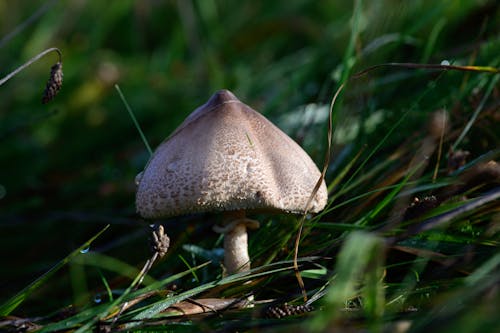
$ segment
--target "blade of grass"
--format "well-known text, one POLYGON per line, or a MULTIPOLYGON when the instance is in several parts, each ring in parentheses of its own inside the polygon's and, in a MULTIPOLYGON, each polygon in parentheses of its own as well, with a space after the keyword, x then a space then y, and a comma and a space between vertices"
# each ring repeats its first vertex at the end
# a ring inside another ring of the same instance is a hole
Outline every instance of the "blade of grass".
POLYGON ((312 201, 323 182, 326 175, 327 170, 330 163, 333 128, 332 126, 336 113, 333 112, 336 101, 345 86, 341 84, 335 93, 330 103, 328 124, 327 141, 327 148, 325 155, 324 163, 320 177, 311 193, 305 206, 304 212, 300 220, 294 246, 294 256, 293 258, 295 274, 297 281, 299 285, 305 302, 307 301, 307 293, 305 289, 305 286, 299 271, 297 262, 299 245, 304 224, 310 208, 312 201))
POLYGON ((330 230, 343 231, 362 230, 366 228, 363 226, 352 224, 343 223, 325 222, 319 222, 314 225, 315 228, 330 230))
POLYGON ((367 146, 363 146, 354 157, 348 163, 337 175, 330 183, 328 186, 328 192, 330 192, 343 180, 346 175, 352 168, 363 152, 366 147, 367 146))
POLYGON ((149 153, 152 156, 153 152, 135 116, 131 108, 125 98, 121 90, 117 84, 114 85, 118 93, 128 112, 128 113, 132 120, 136 128, 139 133, 141 138, 149 153))
MULTIPOLYGON (((92 252, 83 257, 78 257, 73 261, 79 264, 92 266, 119 274, 122 276, 128 277, 132 279, 139 273, 139 269, 113 257, 111 257, 101 253, 92 252)), ((149 276, 146 276, 144 280, 144 284, 151 284, 157 281, 149 276)))
POLYGON ((0 86, 2 85, 27 67, 34 63, 47 54, 51 52, 55 52, 58 54, 59 62, 63 61, 62 60, 62 54, 60 50, 57 48, 53 47, 45 50, 36 55, 22 65, 17 68, 13 71, 1 79, 0 80, 0 86))
POLYGON ((347 300, 358 294, 357 285, 364 276, 365 280, 369 284, 374 284, 364 291, 369 300, 368 314, 374 315, 383 312, 383 292, 379 274, 382 266, 382 262, 384 246, 382 240, 373 234, 362 231, 355 231, 349 235, 343 245, 339 254, 335 270, 336 274, 330 281, 330 287, 324 297, 324 310, 320 312, 310 321, 307 324, 308 331, 317 332, 324 332, 324 330, 340 317, 342 308, 347 300), (370 271, 374 271, 372 276, 365 275, 370 271))
POLYGON ((91 330, 93 324, 95 324, 100 318, 104 318, 114 310, 117 310, 120 303, 126 301, 133 299, 138 296, 155 290, 158 290, 164 286, 189 274, 191 274, 192 269, 199 269, 209 264, 209 262, 207 262, 188 270, 168 277, 163 280, 154 283, 144 288, 128 294, 122 294, 121 296, 110 303, 102 304, 80 312, 74 316, 56 323, 51 324, 42 328, 38 333, 45 333, 57 331, 66 330, 70 328, 74 328, 83 323, 86 323, 80 327, 80 331, 91 330))
POLYGON ((106 278, 102 272, 98 267, 97 269, 98 273, 103 284, 106 290, 108 297, 109 300, 112 301, 113 301, 113 294, 109 284, 106 278))
MULTIPOLYGON (((246 280, 255 279, 259 277, 265 276, 280 272, 292 270, 294 266, 287 266, 261 272, 262 267, 259 267, 250 271, 234 274, 224 278, 204 284, 167 299, 148 305, 142 309, 138 309, 132 319, 137 320, 149 318, 152 318, 172 305, 178 302, 194 296, 204 291, 214 288, 214 287, 246 280)), ((274 266, 276 265, 269 265, 266 267, 274 266)))
MULTIPOLYGON (((437 157, 432 178, 432 183, 435 183, 437 178, 440 164, 442 156, 443 147, 444 137, 446 131, 447 123, 448 116, 446 116, 442 118, 442 124, 437 153, 437 157)), ((443 112, 447 112, 445 108, 443 112)))
MULTIPOLYGON (((194 296, 200 293, 215 287, 242 281, 253 280, 263 276, 268 276, 276 273, 293 270, 293 260, 283 260, 285 261, 276 262, 263 266, 254 268, 249 271, 247 271, 231 275, 224 278, 201 285, 178 295, 153 303, 127 313, 128 319, 138 320, 145 319, 151 319, 165 309, 178 302, 194 296), (285 265, 285 267, 279 267, 285 265)), ((304 262, 309 263, 319 258, 317 257, 306 257, 297 259, 300 262, 304 262)))
POLYGON ((363 0, 356 0, 354 3, 353 13, 351 19, 351 32, 350 36, 349 43, 344 54, 344 57, 342 62, 344 70, 343 70, 340 82, 346 82, 348 79, 352 69, 355 64, 355 56, 356 44, 359 39, 359 35, 361 31, 363 15, 362 11, 363 7, 363 0))
MULTIPOLYGON (((188 262, 182 255, 178 255, 178 256, 181 260, 186 266, 188 269, 192 269, 192 267, 188 262)), ((195 281, 199 283, 200 281, 195 271, 192 271, 193 277, 195 280, 195 281)))
POLYGON ((413 170, 410 170, 403 180, 394 187, 389 194, 385 196, 383 200, 378 203, 373 210, 372 210, 366 215, 355 223, 357 225, 362 225, 362 226, 367 224, 377 216, 384 208, 388 206, 405 185, 407 184, 409 180, 415 172, 417 172, 421 165, 422 164, 418 164, 413 170))
POLYGON ((453 145, 451 149, 455 151, 476 120, 479 114, 483 109, 494 88, 496 87, 499 79, 500 79, 500 75, 495 75, 492 79, 481 101, 475 110, 471 118, 467 123, 465 127, 453 145))
MULTIPOLYGON (((108 309, 107 311, 103 313, 104 317, 103 316, 95 318, 77 330, 76 333, 82 332, 87 332, 90 327, 96 322, 101 319, 109 315, 110 311, 113 309, 113 305, 118 304, 133 291, 139 286, 143 279, 146 273, 149 269, 152 262, 154 262, 158 254, 156 251, 152 258, 148 260, 141 270, 137 275, 132 282, 120 297, 116 299, 108 309)), ((116 318, 114 314, 115 320, 118 318, 129 302, 125 301, 116 313, 116 318)))
POLYGON ((484 163, 489 161, 498 159, 500 156, 500 149, 497 149, 489 151, 488 152, 472 160, 461 167, 459 168, 450 175, 451 177, 455 177, 463 172, 480 163, 484 163))
POLYGON ((398 120, 389 130, 385 136, 380 141, 368 155, 358 168, 355 170, 351 176, 345 183, 338 192, 338 195, 345 192, 345 188, 351 183, 351 181, 355 180, 358 173, 360 173, 368 162, 377 151, 382 148, 384 144, 396 129, 403 121, 413 108, 409 108, 411 109, 406 110, 398 120))
POLYGON ((473 210, 486 204, 494 201, 500 199, 500 187, 498 187, 486 193, 482 196, 457 208, 445 213, 431 218, 411 228, 409 228, 407 233, 405 236, 417 234, 421 232, 436 228, 444 225, 456 218, 473 210))
MULTIPOLYGON (((408 63, 384 63, 367 68, 356 73, 349 78, 349 80, 354 80, 359 78, 374 70, 384 67, 399 67, 409 69, 434 69, 443 71, 448 70, 470 71, 477 72, 482 72, 499 73, 500 69, 486 66, 466 66, 426 64, 408 63)), ((351 181, 355 180, 358 173, 361 172, 366 164, 374 154, 378 151, 393 132, 402 122, 409 113, 415 109, 421 99, 432 89, 432 84, 417 98, 409 109, 405 111, 398 121, 392 126, 384 137, 375 147, 364 161, 345 183, 337 192, 337 196, 338 196, 346 191, 346 187, 350 185, 351 181)), ((442 76, 440 76, 435 80, 437 81, 442 76)))
MULTIPOLYGON (((325 214, 329 213, 335 210, 345 206, 353 202, 364 198, 376 193, 381 192, 388 190, 394 189, 394 188, 399 186, 399 184, 394 185, 385 186, 372 190, 368 191, 364 193, 343 201, 336 205, 327 208, 321 213, 325 214)), ((410 194, 428 190, 441 188, 449 185, 452 183, 446 182, 440 182, 442 183, 432 184, 428 186, 415 187, 409 191, 401 191, 399 195, 410 195, 410 194)), ((414 183, 410 181, 406 183, 408 184, 414 183)))
POLYGON ((409 69, 428 69, 439 70, 443 71, 450 70, 466 71, 475 72, 486 72, 494 74, 500 73, 500 69, 495 67, 489 66, 462 66, 458 65, 436 64, 430 64, 408 63, 385 63, 381 64, 378 64, 367 68, 354 74, 350 79, 355 79, 360 77, 373 70, 385 67, 397 67, 409 69))
POLYGON ((496 314, 498 297, 495 293, 500 277, 500 253, 497 253, 480 266, 470 275, 463 280, 464 284, 462 288, 458 288, 449 294, 422 317, 415 321, 409 332, 427 332, 431 331, 450 332, 496 332, 498 327, 498 317, 496 314), (486 295, 490 290, 490 298, 486 295))
MULTIPOLYGON (((383 170, 387 170, 396 159, 389 158, 388 159, 379 163, 368 170, 364 173, 355 177, 351 177, 339 188, 330 196, 330 202, 335 202, 336 199, 341 196, 352 191, 354 189, 358 187, 362 187, 363 183, 373 178, 375 175, 383 170)), ((358 173, 360 169, 359 167, 353 172, 358 173)), ((363 161, 362 164, 365 164, 369 161, 363 161)))
MULTIPOLYGON (((362 147, 354 157, 339 173, 332 181, 328 186, 327 191, 330 192, 340 183, 345 176, 351 169, 354 164, 359 158, 364 150, 365 147, 362 147)), ((300 239, 303 239, 308 236, 310 232, 314 229, 317 224, 322 216, 328 211, 328 207, 333 203, 333 199, 327 203, 327 207, 321 212, 312 220, 310 222, 308 231, 304 232, 300 239)), ((327 167, 324 167, 325 175, 326 173, 327 167)), ((329 162, 329 157, 325 160, 329 162)), ((330 152, 330 146, 328 150, 330 152)))
POLYGON ((102 233, 108 229, 110 225, 107 225, 100 231, 95 235, 60 261, 49 270, 26 287, 18 293, 12 297, 0 306, 0 316, 7 316, 21 304, 22 304, 27 297, 35 290, 42 285, 55 273, 65 265, 72 259, 80 254, 82 250, 89 248, 92 242, 99 237, 102 233))
POLYGON ((434 50, 435 45, 439 35, 445 26, 447 22, 446 18, 441 18, 434 26, 430 33, 426 43, 421 61, 424 63, 428 61, 432 54, 434 50))

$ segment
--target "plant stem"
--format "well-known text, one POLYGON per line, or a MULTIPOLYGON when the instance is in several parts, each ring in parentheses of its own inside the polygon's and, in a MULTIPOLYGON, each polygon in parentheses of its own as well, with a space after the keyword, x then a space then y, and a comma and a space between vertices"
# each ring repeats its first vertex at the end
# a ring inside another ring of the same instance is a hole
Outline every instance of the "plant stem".
POLYGON ((59 62, 62 62, 62 55, 61 51, 57 48, 53 47, 45 50, 34 57, 16 69, 0 80, 0 86, 2 85, 14 76, 24 69, 29 66, 33 63, 37 61, 42 57, 47 54, 54 51, 58 53, 59 58, 59 62))

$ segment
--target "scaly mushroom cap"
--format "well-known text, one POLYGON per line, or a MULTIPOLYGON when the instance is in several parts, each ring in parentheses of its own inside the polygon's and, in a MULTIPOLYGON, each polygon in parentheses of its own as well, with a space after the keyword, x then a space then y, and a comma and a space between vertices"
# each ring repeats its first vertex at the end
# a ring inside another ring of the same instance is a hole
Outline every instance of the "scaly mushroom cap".
MULTIPOLYGON (((136 197, 136 207, 139 214, 146 218, 153 218, 173 216, 196 212, 244 210, 278 210, 296 213, 304 212, 306 204, 312 191, 320 176, 320 172, 314 163, 301 147, 263 116, 240 101, 229 90, 221 90, 214 94, 207 103, 195 110, 156 150, 143 171, 137 178, 138 187, 136 197)), ((327 190, 324 180, 311 204, 310 212, 317 212, 323 209, 327 201, 327 190)))

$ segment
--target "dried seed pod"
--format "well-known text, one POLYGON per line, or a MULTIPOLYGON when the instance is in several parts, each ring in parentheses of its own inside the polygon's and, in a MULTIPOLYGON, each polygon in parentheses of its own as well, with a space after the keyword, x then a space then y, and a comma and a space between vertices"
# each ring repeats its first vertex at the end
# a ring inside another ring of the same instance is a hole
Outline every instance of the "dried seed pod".
POLYGON ((170 244, 170 240, 168 236, 164 231, 164 227, 161 225, 157 225, 152 232, 152 251, 158 253, 158 256, 161 258, 166 254, 169 248, 170 244))
POLYGON ((52 100, 57 94, 61 88, 63 79, 62 62, 58 62, 51 67, 51 72, 50 77, 46 85, 43 95, 42 99, 42 103, 45 104, 52 100))
POLYGON ((315 309, 310 305, 292 305, 285 303, 279 305, 269 306, 264 312, 264 316, 268 318, 274 318, 278 319, 290 316, 303 314, 309 312, 313 311, 315 309))

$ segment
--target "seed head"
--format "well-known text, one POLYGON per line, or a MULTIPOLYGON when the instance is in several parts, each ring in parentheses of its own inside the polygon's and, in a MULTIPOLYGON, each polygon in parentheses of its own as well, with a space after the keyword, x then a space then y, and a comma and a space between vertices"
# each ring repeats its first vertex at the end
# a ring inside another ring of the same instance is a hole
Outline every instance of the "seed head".
POLYGON ((51 67, 51 72, 50 77, 46 85, 43 95, 42 99, 42 103, 45 104, 52 100, 57 94, 61 88, 63 79, 62 62, 58 62, 51 67))

